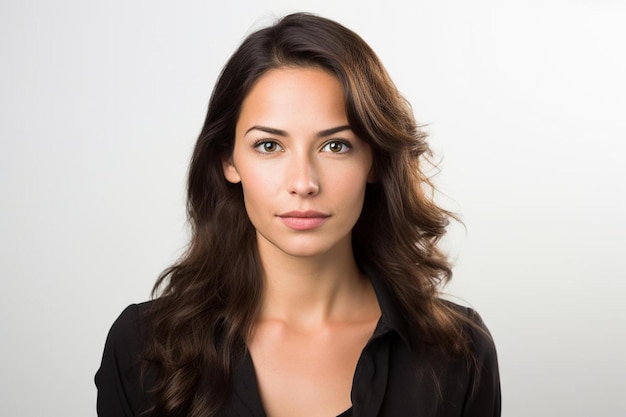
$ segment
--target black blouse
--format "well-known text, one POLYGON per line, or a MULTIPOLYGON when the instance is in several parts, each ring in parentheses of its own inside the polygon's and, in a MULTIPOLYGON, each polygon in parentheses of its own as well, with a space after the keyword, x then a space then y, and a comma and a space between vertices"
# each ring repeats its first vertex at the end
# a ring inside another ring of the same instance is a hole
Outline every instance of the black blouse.
MULTIPOLYGON (((338 417, 397 417, 401 416, 432 417, 500 417, 501 407, 500 383, 495 346, 479 315, 471 309, 450 303, 469 317, 484 331, 468 328, 467 332, 471 336, 475 361, 469 362, 464 359, 444 359, 431 349, 422 346, 415 349, 410 341, 419 340, 401 313, 393 296, 382 280, 368 271, 368 275, 372 281, 382 313, 374 333, 361 353, 354 376, 351 397, 353 406, 338 417)), ((148 373, 141 384, 138 356, 142 349, 141 337, 147 325, 140 320, 149 307, 150 302, 127 307, 112 326, 107 339, 101 365, 94 378, 98 389, 97 409, 99 417, 123 417, 138 416, 153 404, 153 398, 149 391, 155 380, 148 373)), ((235 368, 229 397, 220 413, 220 417, 264 417, 265 413, 260 399, 255 372, 250 355, 247 351, 243 362, 235 368)))

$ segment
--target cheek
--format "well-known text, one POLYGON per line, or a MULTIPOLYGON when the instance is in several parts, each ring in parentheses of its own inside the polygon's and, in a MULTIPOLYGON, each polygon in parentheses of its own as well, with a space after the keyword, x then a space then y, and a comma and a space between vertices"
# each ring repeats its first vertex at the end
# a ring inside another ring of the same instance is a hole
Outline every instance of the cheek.
POLYGON ((364 199, 367 180, 366 176, 360 175, 360 171, 356 170, 354 171, 345 173, 343 178, 337 178, 332 187, 334 194, 345 210, 360 213, 364 199), (359 174, 355 176, 355 171, 359 172, 359 174))
POLYGON ((268 206, 271 201, 271 197, 275 194, 278 187, 276 176, 258 169, 248 171, 244 169, 245 170, 240 170, 242 189, 243 187, 244 200, 248 213, 254 212, 256 209, 260 209, 263 206, 268 206))

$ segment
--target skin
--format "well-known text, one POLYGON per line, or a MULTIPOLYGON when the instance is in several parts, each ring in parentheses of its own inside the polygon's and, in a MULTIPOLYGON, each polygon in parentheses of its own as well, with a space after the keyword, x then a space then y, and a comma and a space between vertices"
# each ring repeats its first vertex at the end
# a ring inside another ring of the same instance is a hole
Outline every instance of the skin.
POLYGON ((334 76, 318 68, 285 68, 270 70, 258 80, 244 101, 237 124, 233 155, 222 164, 227 181, 242 184, 247 213, 256 230, 258 247, 264 272, 264 292, 259 318, 248 341, 248 347, 253 360, 261 397, 267 414, 271 417, 294 416, 325 417, 338 415, 351 406, 350 393, 357 361, 380 316, 380 310, 370 282, 357 268, 352 252, 351 238, 352 228, 360 216, 367 182, 373 180, 371 148, 351 131, 345 111, 343 89, 334 76))

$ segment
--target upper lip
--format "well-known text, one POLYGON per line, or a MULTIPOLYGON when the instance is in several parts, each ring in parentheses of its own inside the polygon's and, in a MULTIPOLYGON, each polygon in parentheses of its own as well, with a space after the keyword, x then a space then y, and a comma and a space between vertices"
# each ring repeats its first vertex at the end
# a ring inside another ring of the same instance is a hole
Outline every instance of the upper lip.
POLYGON ((278 217, 285 217, 306 218, 323 218, 331 216, 325 213, 312 210, 301 211, 295 210, 297 211, 291 211, 279 214, 278 213, 278 217))

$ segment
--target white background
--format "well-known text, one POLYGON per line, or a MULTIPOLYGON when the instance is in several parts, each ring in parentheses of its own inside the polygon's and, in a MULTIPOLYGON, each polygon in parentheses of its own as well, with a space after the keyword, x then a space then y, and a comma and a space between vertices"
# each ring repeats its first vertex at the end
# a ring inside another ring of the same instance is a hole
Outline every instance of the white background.
POLYGON ((626 360, 625 253, 626 173, 624 153, 626 137, 626 10, 623 0, 451 1, 167 1, 3 0, 0 6, 0 268, 0 416, 94 416, 96 392, 93 381, 109 326, 127 304, 145 300, 158 273, 179 256, 187 238, 184 207, 185 172, 192 147, 202 123, 210 91, 221 67, 246 34, 288 11, 310 11, 335 19, 356 31, 377 51, 401 91, 412 102, 418 121, 428 124, 432 145, 442 159, 438 183, 447 206, 462 213, 466 228, 453 227, 447 244, 457 263, 455 278, 448 291, 475 306, 490 327, 498 346, 502 380, 504 416, 625 416, 626 360))

